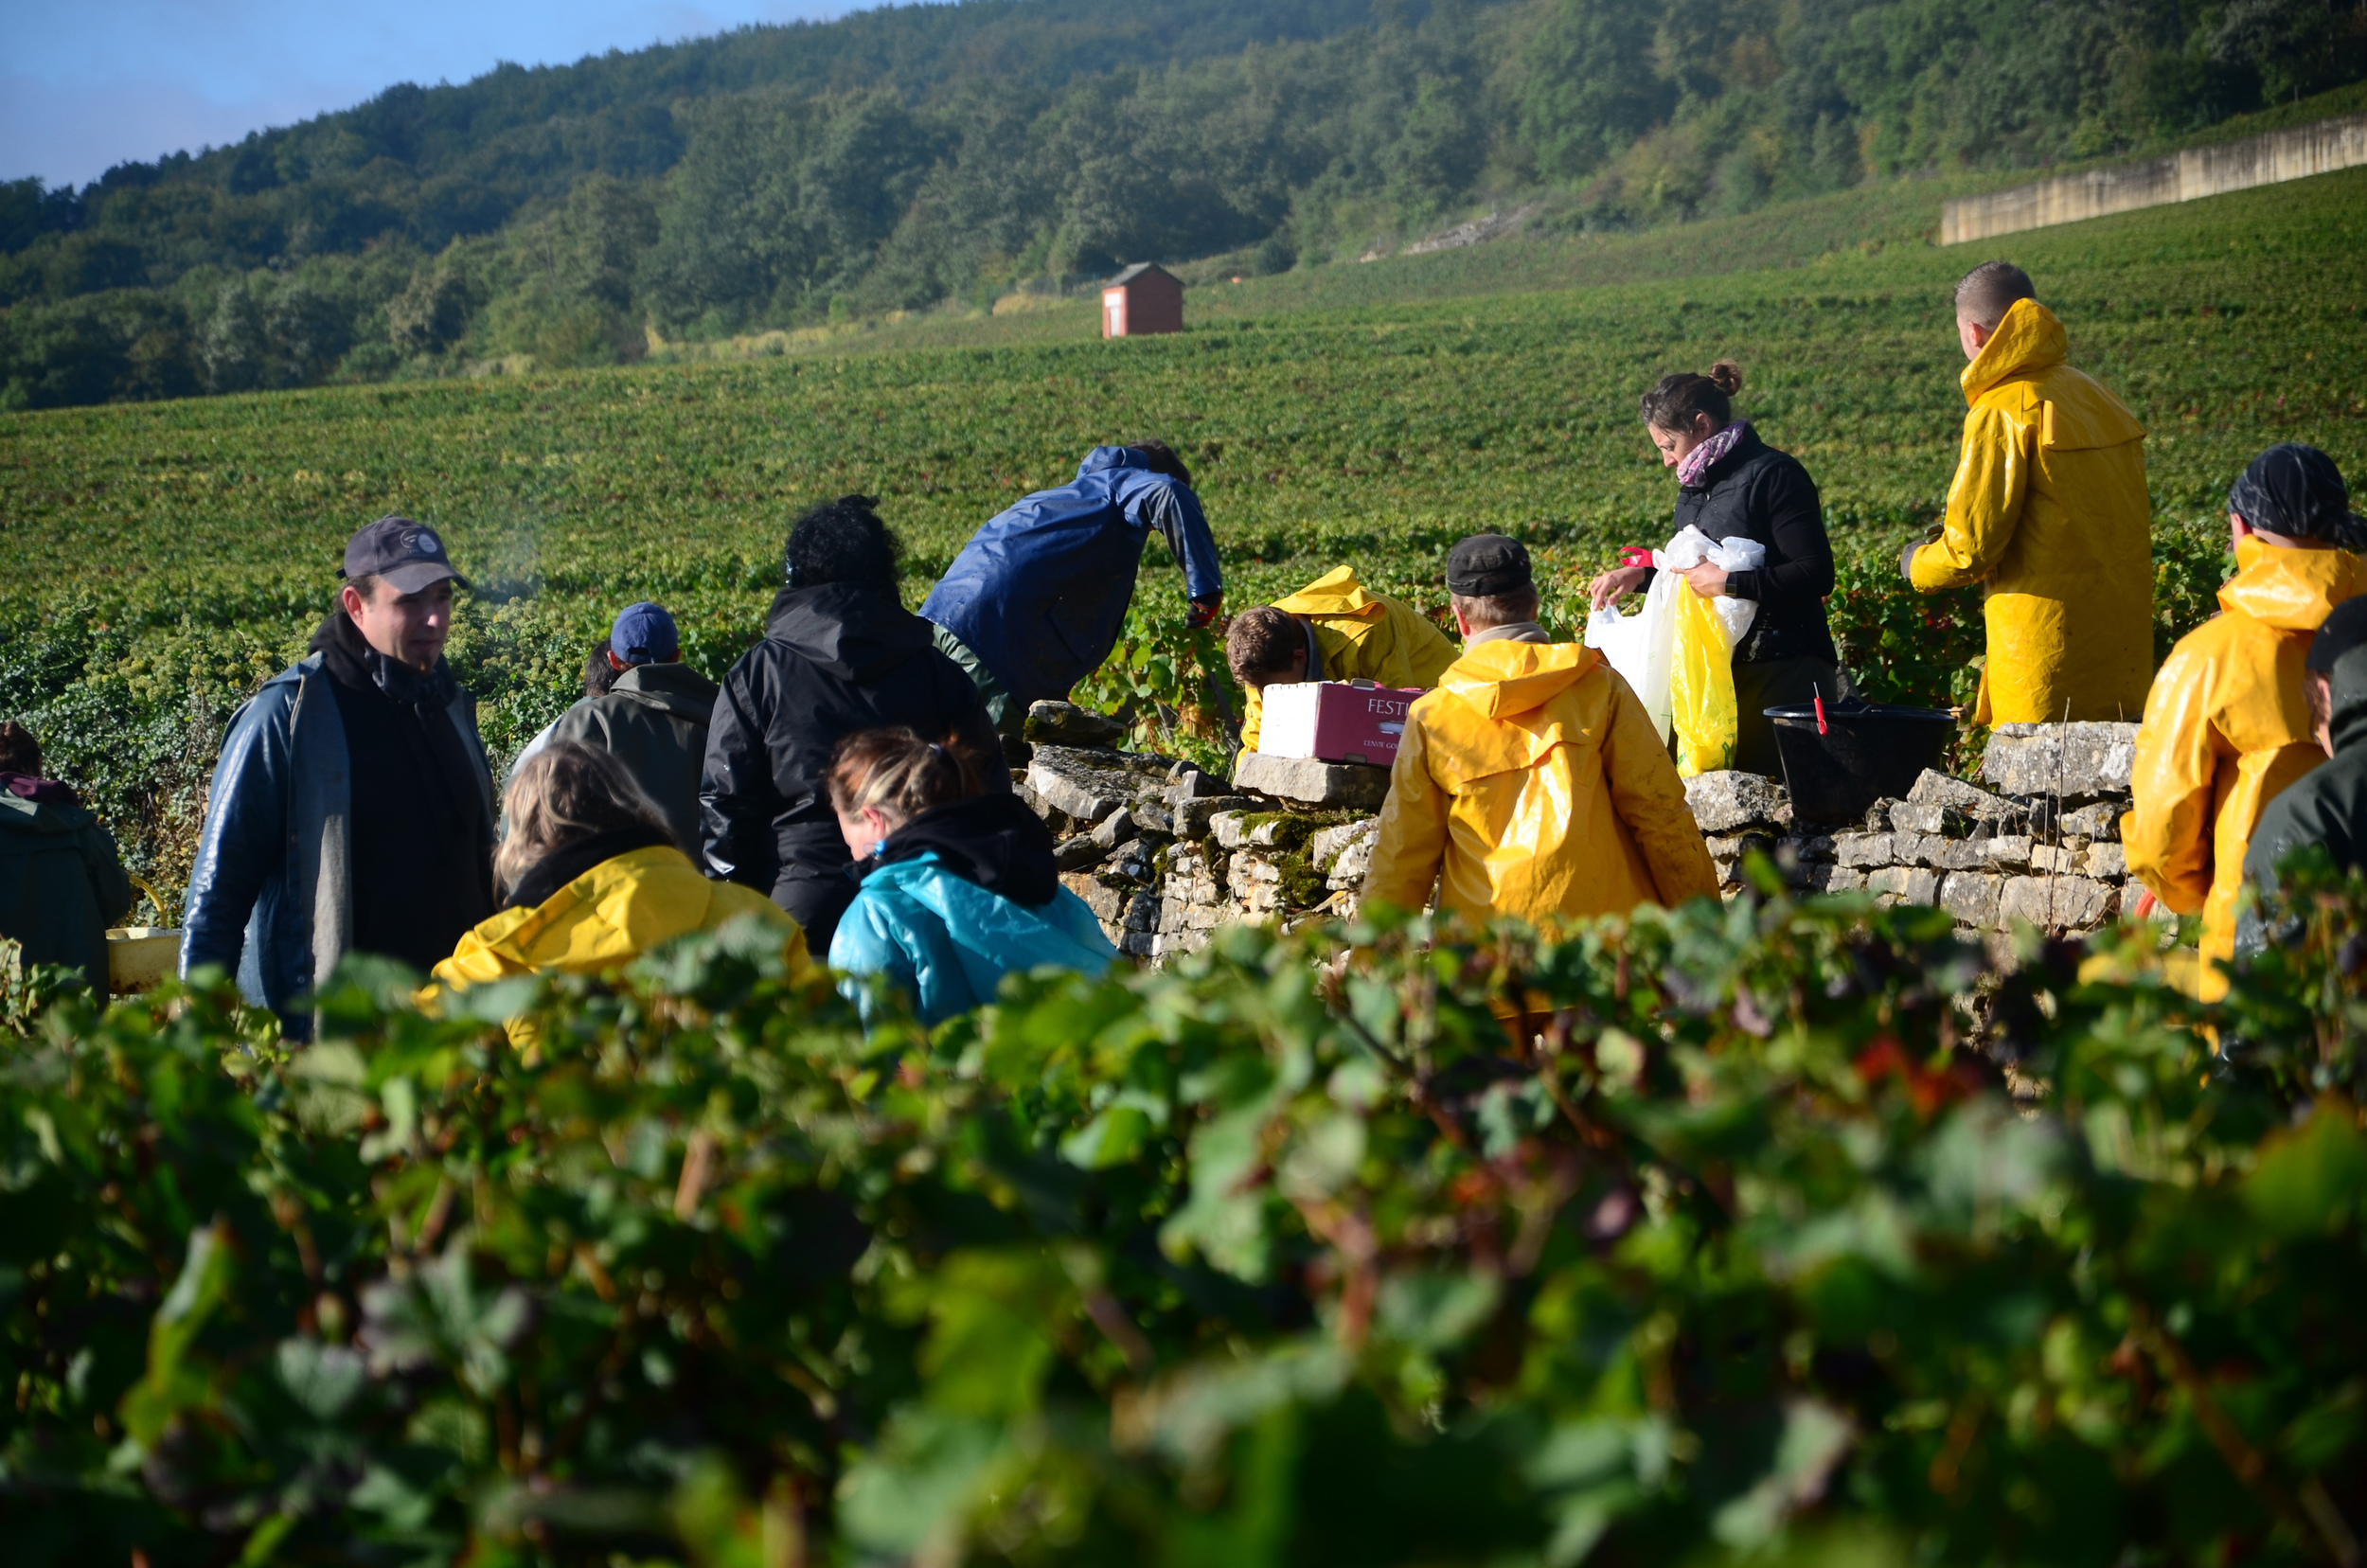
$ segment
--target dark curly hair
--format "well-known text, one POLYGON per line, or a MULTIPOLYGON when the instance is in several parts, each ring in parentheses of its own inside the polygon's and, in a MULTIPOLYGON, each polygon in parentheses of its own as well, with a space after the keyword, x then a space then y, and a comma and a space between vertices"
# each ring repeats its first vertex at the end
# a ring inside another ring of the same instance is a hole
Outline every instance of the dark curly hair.
POLYGON ((1180 455, 1164 440, 1148 439, 1131 443, 1132 449, 1142 454, 1151 472, 1175 478, 1187 490, 1193 487, 1190 472, 1180 455))
POLYGON ((804 588, 837 582, 895 591, 899 580, 899 542, 878 514, 876 498, 851 493, 810 508, 794 521, 788 535, 785 553, 786 579, 792 588, 804 588))

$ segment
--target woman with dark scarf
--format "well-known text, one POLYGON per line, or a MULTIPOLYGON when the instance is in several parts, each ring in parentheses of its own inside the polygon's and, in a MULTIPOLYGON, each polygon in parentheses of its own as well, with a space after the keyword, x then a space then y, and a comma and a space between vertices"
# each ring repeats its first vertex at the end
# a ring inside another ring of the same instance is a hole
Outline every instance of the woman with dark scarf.
MULTIPOLYGON (((1680 488, 1671 533, 1695 526, 1711 540, 1750 539, 1766 547, 1765 562, 1754 570, 1730 573, 1707 561, 1682 574, 1697 595, 1752 599, 1759 606, 1749 630, 1732 654, 1739 722, 1734 768, 1778 778, 1784 776, 1772 725, 1763 715, 1767 707, 1807 704, 1817 695, 1831 703, 1844 694, 1845 681, 1828 628, 1824 603, 1835 581, 1832 555, 1815 483, 1798 459, 1763 442, 1749 420, 1734 418, 1732 399, 1743 383, 1738 365, 1721 360, 1705 375, 1680 372, 1664 378, 1642 397, 1642 416, 1664 466, 1676 469, 1680 488)), ((1623 555, 1646 554, 1646 561, 1603 572, 1589 584, 1593 606, 1600 610, 1650 584, 1649 553, 1631 548, 1623 555)))

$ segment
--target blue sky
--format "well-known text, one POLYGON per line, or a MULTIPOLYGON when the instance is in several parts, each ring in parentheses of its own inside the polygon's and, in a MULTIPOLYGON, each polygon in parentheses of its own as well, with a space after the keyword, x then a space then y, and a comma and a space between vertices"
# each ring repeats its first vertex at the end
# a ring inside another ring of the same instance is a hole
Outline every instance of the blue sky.
POLYGON ((863 7, 837 0, 0 0, 0 179, 37 174, 51 185, 86 183, 116 163, 238 141, 248 133, 355 104, 396 81, 467 80, 505 60, 529 64, 568 62, 589 54, 712 34, 743 24, 828 17, 863 7))

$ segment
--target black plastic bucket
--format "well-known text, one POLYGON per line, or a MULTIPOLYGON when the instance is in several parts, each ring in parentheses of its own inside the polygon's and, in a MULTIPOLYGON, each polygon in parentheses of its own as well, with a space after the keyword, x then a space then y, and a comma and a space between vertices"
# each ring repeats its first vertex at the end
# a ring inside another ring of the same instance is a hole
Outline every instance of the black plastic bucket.
POLYGON ((1940 767, 1957 719, 1948 711, 1879 704, 1826 704, 1827 733, 1820 735, 1813 705, 1769 707, 1763 711, 1773 724, 1796 822, 1837 824, 1860 818, 1878 798, 1905 796, 1923 770, 1940 767))

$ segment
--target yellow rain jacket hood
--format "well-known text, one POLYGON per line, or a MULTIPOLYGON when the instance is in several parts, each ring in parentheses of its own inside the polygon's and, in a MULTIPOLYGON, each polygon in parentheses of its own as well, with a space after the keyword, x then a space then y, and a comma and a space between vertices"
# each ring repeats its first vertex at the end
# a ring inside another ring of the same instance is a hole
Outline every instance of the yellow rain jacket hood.
POLYGON ((1628 686, 1589 648, 1498 640, 1472 647, 1442 674, 1439 686, 1412 704, 1362 895, 1408 909, 1423 908, 1436 881, 1440 905, 1479 925, 1504 916, 1538 923, 1630 911, 1643 902, 1671 907, 1696 896, 1717 897, 1717 878, 1664 742, 1628 686))
MULTIPOLYGON (((442 987, 455 989, 553 970, 595 974, 616 969, 685 933, 712 931, 739 916, 751 916, 780 932, 792 971, 811 968, 803 930, 766 896, 734 883, 706 879, 678 847, 660 846, 629 851, 602 862, 534 907, 504 909, 462 935, 453 954, 435 967, 430 995, 442 987)), ((524 1050, 534 1042, 531 1021, 518 1020, 508 1026, 512 1042, 524 1050)))
POLYGON ((2205 1001, 2224 993, 2226 980, 2214 967, 2232 956, 2244 854, 2263 810, 2278 793, 2325 759, 2313 735, 2302 685, 2305 657, 2316 630, 2336 605, 2367 590, 2367 561, 2340 550, 2274 548, 2248 537, 2236 549, 2237 572, 2217 593, 2223 612, 2180 640, 2153 683, 2138 737, 2132 776, 2134 807, 2121 821, 2128 869, 2173 912, 2203 915, 2199 991, 2205 1001))
POLYGON ((2068 337, 2059 319, 2034 299, 2016 302, 1961 377, 1969 407, 1940 538, 1912 554, 1909 577, 1924 592, 1984 583, 1987 646, 1982 686, 1971 716, 1976 723, 2126 720, 2143 710, 2152 665, 2150 515, 2141 427, 2122 401, 2065 362, 2068 337))
MULTIPOLYGON (((1324 680, 1367 680, 1397 688, 1431 688, 1456 657, 1456 647, 1424 615, 1399 600, 1369 593, 1361 586, 1353 567, 1343 564, 1290 596, 1273 602, 1274 607, 1305 619, 1312 631, 1323 664, 1324 680)), ((1242 734, 1242 756, 1257 749, 1262 721, 1261 692, 1250 689, 1246 695, 1242 734)))

